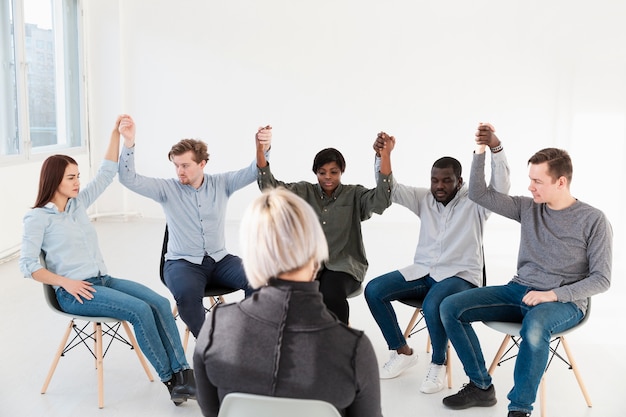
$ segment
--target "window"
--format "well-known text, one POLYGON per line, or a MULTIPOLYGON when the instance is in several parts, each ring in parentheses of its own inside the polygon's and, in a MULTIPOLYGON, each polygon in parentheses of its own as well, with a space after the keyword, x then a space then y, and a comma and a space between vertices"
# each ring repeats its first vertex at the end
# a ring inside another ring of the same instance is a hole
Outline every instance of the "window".
POLYGON ((33 154, 55 152, 69 148, 82 146, 81 113, 82 93, 79 42, 79 21, 78 0, 0 0, 0 161, 15 157, 30 158, 33 154))

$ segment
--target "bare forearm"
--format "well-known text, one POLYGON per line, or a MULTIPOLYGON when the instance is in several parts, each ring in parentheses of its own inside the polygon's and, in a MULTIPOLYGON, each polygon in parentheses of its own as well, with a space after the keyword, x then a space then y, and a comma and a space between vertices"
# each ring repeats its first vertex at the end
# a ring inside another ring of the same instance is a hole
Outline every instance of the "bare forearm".
POLYGON ((116 128, 111 134, 111 136, 109 144, 105 154, 104 159, 109 160, 114 162, 118 162, 119 155, 120 149, 120 133, 116 128))

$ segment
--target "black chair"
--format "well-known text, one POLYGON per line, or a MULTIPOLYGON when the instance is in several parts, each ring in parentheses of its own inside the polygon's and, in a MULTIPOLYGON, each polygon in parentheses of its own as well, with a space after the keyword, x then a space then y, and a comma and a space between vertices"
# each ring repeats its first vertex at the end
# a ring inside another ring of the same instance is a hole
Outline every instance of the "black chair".
MULTIPOLYGON (((222 296, 235 292, 240 289, 218 286, 207 285, 204 292, 204 297, 209 299, 211 305, 207 308, 205 305, 205 313, 211 312, 215 305, 226 302, 222 296)), ((161 282, 166 285, 163 272, 165 263, 165 254, 166 256, 169 237, 168 228, 166 224, 164 235, 160 260, 160 268, 159 270, 161 282)), ((188 343, 190 331, 188 327, 186 327, 183 342, 183 347, 186 352, 188 343)), ((173 312, 174 316, 178 319, 178 312, 177 307, 174 307, 173 312)))

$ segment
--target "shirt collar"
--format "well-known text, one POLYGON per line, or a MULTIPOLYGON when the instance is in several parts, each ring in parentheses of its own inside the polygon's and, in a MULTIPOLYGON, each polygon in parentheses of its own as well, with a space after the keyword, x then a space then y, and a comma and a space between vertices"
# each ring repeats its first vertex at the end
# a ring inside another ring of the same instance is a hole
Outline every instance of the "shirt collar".
POLYGON ((342 190, 343 186, 344 185, 340 183, 336 189, 334 191, 330 197, 326 195, 319 184, 320 183, 315 183, 315 187, 319 195, 320 195, 322 199, 335 199, 338 197, 342 190))

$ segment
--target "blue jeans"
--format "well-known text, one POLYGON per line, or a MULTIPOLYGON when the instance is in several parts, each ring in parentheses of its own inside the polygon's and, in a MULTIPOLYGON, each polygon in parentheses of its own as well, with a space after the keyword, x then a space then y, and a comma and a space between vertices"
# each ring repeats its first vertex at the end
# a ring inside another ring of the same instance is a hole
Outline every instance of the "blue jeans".
POLYGON ((439 307, 443 299, 452 294, 474 288, 474 285, 456 276, 447 278, 438 282, 428 275, 417 280, 407 281, 399 271, 394 271, 371 280, 367 285, 365 291, 365 297, 372 314, 382 332, 390 350, 396 350, 408 344, 399 326, 395 312, 390 301, 410 298, 423 299, 423 312, 431 339, 432 349, 432 362, 439 365, 445 364, 448 338, 440 318, 439 307))
POLYGON ((197 337, 205 319, 205 312, 203 301, 205 289, 208 285, 231 288, 244 289, 246 298, 254 291, 249 285, 240 258, 229 254, 217 263, 209 256, 204 257, 202 264, 198 265, 183 259, 166 261, 164 267, 164 281, 173 295, 177 305, 180 316, 194 336, 197 337))
POLYGON ((115 278, 105 275, 84 280, 91 283, 96 291, 92 300, 83 299, 82 305, 74 297, 61 287, 55 293, 62 309, 67 313, 88 316, 110 317, 130 322, 133 326, 137 341, 143 353, 156 370, 161 381, 169 381, 174 373, 190 368, 185 356, 180 337, 171 309, 169 300, 143 285, 133 281, 115 278))
POLYGON ((521 302, 525 294, 533 289, 510 281, 507 285, 478 288, 450 296, 441 304, 441 317, 446 330, 470 380, 480 388, 484 389, 489 387, 493 381, 487 371, 480 344, 470 323, 477 321, 491 321, 522 322, 521 334, 522 339, 514 368, 514 385, 508 395, 509 410, 531 412, 540 382, 547 365, 551 335, 568 329, 579 323, 583 316, 581 311, 573 302, 547 302, 531 307, 521 302))

